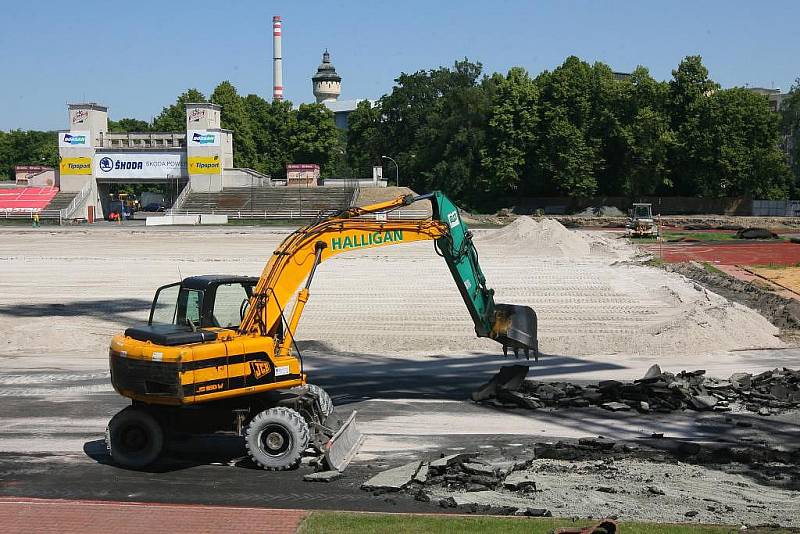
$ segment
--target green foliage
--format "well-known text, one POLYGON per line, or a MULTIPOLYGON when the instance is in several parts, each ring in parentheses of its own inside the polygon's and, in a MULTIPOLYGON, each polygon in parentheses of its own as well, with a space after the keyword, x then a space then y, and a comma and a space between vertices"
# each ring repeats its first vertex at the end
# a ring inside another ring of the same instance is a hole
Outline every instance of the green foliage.
POLYGON ((14 179, 14 165, 42 165, 54 167, 58 166, 58 159, 57 136, 56 132, 13 130, 9 132, 0 132, 0 179, 14 179))
POLYGON ((184 131, 186 127, 186 113, 185 104, 190 103, 208 102, 201 92, 196 89, 190 89, 180 95, 175 103, 170 106, 163 108, 162 112, 153 120, 152 131, 159 132, 169 132, 184 131))
POLYGON ((291 124, 291 128, 288 133, 288 147, 294 162, 299 163, 314 163, 320 165, 322 177, 331 176, 333 169, 333 164, 337 150, 340 146, 332 112, 321 104, 301 104, 295 113, 295 117, 291 124))
POLYGON ((233 130, 234 158, 234 165, 238 167, 251 168, 257 164, 257 157, 256 144, 253 133, 252 122, 245 100, 239 96, 234 86, 228 81, 224 81, 216 87, 211 96, 210 101, 221 106, 221 123, 223 128, 233 130))
POLYGON ((148 132, 151 131, 151 125, 146 121, 130 118, 123 118, 118 121, 108 120, 108 131, 112 133, 144 132, 148 132))
POLYGON ((791 173, 779 146, 780 116, 770 111, 766 97, 741 88, 717 91, 709 98, 704 110, 704 123, 715 125, 708 135, 713 152, 708 159, 709 173, 716 180, 705 182, 702 186, 704 196, 717 196, 724 197, 751 196, 768 199, 786 198, 792 183, 791 173))
POLYGON ((782 124, 782 128, 784 136, 783 147, 785 151, 789 154, 796 182, 800 181, 800 78, 797 78, 789 93, 789 95, 783 102, 781 108, 782 124))
POLYGON ((355 176, 367 177, 372 175, 372 167, 383 164, 380 158, 383 152, 384 141, 382 137, 381 121, 382 109, 380 102, 373 107, 369 101, 365 100, 358 103, 356 109, 348 116, 348 129, 345 137, 346 157, 347 164, 355 176))
POLYGON ((486 192, 498 192, 513 191, 519 189, 526 174, 530 169, 532 156, 531 149, 536 146, 539 133, 539 91, 537 86, 524 69, 516 67, 511 69, 506 76, 495 74, 491 81, 494 87, 490 109, 488 115, 487 136, 485 146, 481 150, 481 161, 486 192))

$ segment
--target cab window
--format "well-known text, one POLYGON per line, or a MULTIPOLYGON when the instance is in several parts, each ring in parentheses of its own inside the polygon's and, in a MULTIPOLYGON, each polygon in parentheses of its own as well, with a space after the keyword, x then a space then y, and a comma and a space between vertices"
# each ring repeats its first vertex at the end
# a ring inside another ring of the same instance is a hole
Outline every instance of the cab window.
POLYGON ((241 321, 241 315, 244 305, 243 303, 249 300, 249 293, 245 287, 240 283, 232 283, 228 284, 221 284, 217 287, 212 319, 213 326, 225 328, 234 328, 238 327, 241 321))

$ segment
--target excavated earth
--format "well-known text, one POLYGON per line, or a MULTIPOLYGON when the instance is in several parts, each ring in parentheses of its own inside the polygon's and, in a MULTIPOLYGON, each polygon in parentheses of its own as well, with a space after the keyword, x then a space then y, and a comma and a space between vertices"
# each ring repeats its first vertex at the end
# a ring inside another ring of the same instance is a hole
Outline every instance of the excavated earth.
MULTIPOLYGON (((234 469, 244 448, 204 440, 193 445, 187 461, 187 443, 173 444, 164 462, 148 473, 126 472, 110 466, 101 440, 107 420, 126 403, 110 388, 106 357, 111 335, 146 320, 154 288, 187 276, 213 273, 258 275, 274 249, 290 230, 285 228, 105 228, 0 229, 0 494, 174 501, 235 502, 264 506, 460 511, 439 506, 436 494, 426 504, 403 492, 373 497, 358 487, 380 470, 459 451, 480 452, 494 459, 534 451, 536 443, 566 441, 603 434, 623 444, 649 439, 654 434, 689 442, 755 445, 785 452, 800 441, 800 415, 791 410, 767 416, 680 411, 668 413, 609 412, 596 406, 537 410, 513 409, 473 403, 468 396, 508 362, 494 341, 475 338, 473 326, 444 263, 427 242, 347 253, 319 267, 298 335, 307 373, 330 392, 340 414, 358 409, 359 424, 367 438, 360 454, 342 478, 322 487, 301 479, 311 468, 279 475, 234 469), (195 493, 174 491, 191 485, 195 493)), ((705 369, 710 378, 799 367, 800 351, 780 340, 778 328, 756 311, 729 300, 681 274, 641 265, 642 256, 624 240, 605 233, 570 231, 554 221, 522 217, 502 229, 474 231, 481 265, 498 302, 533 306, 538 315, 541 356, 528 375, 532 380, 595 384, 603 380, 636 380, 654 364, 677 376, 683 370, 705 369)), ((605 503, 625 501, 616 508, 621 518, 792 524, 800 517, 798 492, 766 474, 762 477, 670 457, 663 462, 631 456, 614 458, 617 493, 595 492, 604 472, 594 466, 605 458, 601 452, 586 460, 548 459, 537 472, 551 477, 529 506, 548 509, 555 515, 604 515, 605 503), (656 483, 676 505, 662 507, 640 488, 656 483), (699 509, 703 498, 721 501, 737 511, 726 515, 699 509), (678 487, 666 488, 665 472, 678 487), (681 502, 692 491, 699 501, 681 502)))

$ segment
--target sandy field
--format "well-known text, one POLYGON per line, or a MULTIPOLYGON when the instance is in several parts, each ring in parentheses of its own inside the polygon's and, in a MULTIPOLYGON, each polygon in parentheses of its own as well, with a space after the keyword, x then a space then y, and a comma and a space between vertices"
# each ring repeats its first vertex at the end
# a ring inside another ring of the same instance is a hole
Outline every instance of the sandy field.
MULTIPOLYGON (((776 329, 757 313, 725 300, 677 275, 631 263, 636 251, 611 235, 569 232, 555 222, 523 218, 503 229, 475 232, 481 264, 498 302, 530 305, 538 314, 541 353, 554 356, 621 355, 660 357, 662 362, 689 352, 695 355, 756 348, 780 347, 776 329)), ((287 230, 273 229, 152 230, 91 228, 25 231, 0 228, 0 354, 7 356, 48 356, 85 362, 105 358, 110 336, 127 326, 145 320, 155 288, 190 275, 223 273, 257 275, 287 230)), ((424 355, 474 352, 497 353, 500 347, 491 340, 475 338, 472 324, 444 263, 434 252, 432 244, 424 242, 344 254, 320 266, 298 334, 305 346, 321 352, 424 355)))

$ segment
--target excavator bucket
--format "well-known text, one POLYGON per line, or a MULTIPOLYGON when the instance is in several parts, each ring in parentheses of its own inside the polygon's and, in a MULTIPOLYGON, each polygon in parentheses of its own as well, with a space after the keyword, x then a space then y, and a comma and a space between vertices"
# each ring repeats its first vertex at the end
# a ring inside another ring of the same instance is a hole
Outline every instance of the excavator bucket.
POLYGON ((322 446, 325 461, 330 469, 336 470, 340 472, 344 470, 359 450, 365 438, 358 429, 356 423, 356 411, 353 411, 347 420, 326 443, 322 446))
POLYGON ((512 349, 516 356, 521 348, 528 360, 530 357, 530 352, 533 351, 534 357, 538 362, 537 316, 533 309, 523 305, 495 304, 495 317, 491 337, 503 345, 504 354, 507 354, 508 348, 512 349))

